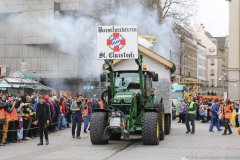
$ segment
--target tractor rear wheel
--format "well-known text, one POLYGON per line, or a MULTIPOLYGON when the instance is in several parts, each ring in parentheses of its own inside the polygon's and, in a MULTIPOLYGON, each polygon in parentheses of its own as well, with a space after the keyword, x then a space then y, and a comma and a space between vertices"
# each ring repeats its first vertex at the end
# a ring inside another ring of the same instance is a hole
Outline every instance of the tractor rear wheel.
POLYGON ((164 107, 162 103, 161 102, 159 112, 160 126, 160 140, 164 140, 165 136, 165 116, 164 107))
POLYGON ((104 131, 107 125, 107 113, 103 112, 96 112, 92 114, 90 123, 91 129, 90 133, 90 137, 92 144, 108 144, 108 140, 105 136, 104 138, 104 131))
POLYGON ((170 134, 171 126, 171 114, 167 114, 166 116, 165 114, 165 133, 166 135, 170 134))
POLYGON ((110 140, 120 140, 122 135, 121 133, 112 133, 110 137, 110 140))
POLYGON ((143 116, 142 123, 142 134, 143 144, 146 145, 158 145, 159 143, 160 133, 160 127, 159 114, 155 112, 145 112, 143 116))

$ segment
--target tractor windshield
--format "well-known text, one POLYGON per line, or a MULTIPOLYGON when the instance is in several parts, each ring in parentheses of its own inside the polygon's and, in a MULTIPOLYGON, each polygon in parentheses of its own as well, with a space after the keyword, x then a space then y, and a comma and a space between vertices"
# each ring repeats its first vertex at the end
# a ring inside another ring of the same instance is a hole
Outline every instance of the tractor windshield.
POLYGON ((140 85, 139 74, 137 73, 132 73, 120 72, 116 72, 115 77, 116 75, 115 80, 115 86, 117 90, 121 90, 136 89, 140 89, 140 85))

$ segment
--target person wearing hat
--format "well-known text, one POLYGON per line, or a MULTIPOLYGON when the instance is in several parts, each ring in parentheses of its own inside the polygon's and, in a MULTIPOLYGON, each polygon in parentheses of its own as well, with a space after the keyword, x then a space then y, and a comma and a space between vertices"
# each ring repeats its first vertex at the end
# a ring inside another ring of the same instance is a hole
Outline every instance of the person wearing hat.
POLYGON ((37 124, 39 128, 40 142, 36 145, 43 145, 43 133, 45 136, 46 143, 44 144, 48 145, 49 143, 48 135, 48 131, 47 128, 50 122, 51 117, 49 116, 51 116, 50 111, 50 107, 44 100, 42 96, 39 96, 39 102, 36 109, 36 124, 37 124))
POLYGON ((27 140, 26 137, 27 139, 28 132, 30 128, 32 123, 32 119, 34 108, 31 106, 29 97, 23 96, 21 96, 21 103, 18 109, 16 110, 19 112, 21 111, 23 115, 23 128, 24 128, 23 132, 23 136, 22 140, 27 140))
POLYGON ((0 146, 4 146, 6 144, 2 143, 4 137, 3 136, 4 131, 3 133, 3 127, 5 123, 6 125, 6 118, 4 109, 5 105, 4 102, 0 101, 0 146))
POLYGON ((191 131, 191 134, 195 134, 195 119, 197 107, 193 97, 192 98, 191 96, 190 101, 187 106, 186 122, 186 126, 187 130, 186 134, 190 133, 191 131), (192 130, 190 128, 189 122, 191 122, 192 130))

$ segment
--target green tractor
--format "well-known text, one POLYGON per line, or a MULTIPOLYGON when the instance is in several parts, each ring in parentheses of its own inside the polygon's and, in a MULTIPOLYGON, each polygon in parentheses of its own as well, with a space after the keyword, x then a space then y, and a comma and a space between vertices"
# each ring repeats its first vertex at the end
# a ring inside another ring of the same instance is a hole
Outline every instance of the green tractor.
POLYGON ((142 55, 139 55, 139 58, 134 60, 138 66, 138 70, 129 70, 113 71, 113 60, 105 60, 103 68, 108 72, 100 75, 101 82, 106 82, 108 86, 107 90, 102 93, 102 98, 105 103, 105 109, 95 109, 92 115, 91 119, 90 128, 91 128, 90 137, 92 144, 107 144, 109 140, 120 140, 122 136, 124 139, 128 139, 131 134, 137 134, 141 133, 144 146, 145 145, 158 145, 160 140, 164 140, 165 132, 165 116, 163 102, 162 98, 154 95, 154 88, 152 88, 152 81, 158 81, 158 74, 154 72, 150 71, 143 70, 142 63, 142 55))

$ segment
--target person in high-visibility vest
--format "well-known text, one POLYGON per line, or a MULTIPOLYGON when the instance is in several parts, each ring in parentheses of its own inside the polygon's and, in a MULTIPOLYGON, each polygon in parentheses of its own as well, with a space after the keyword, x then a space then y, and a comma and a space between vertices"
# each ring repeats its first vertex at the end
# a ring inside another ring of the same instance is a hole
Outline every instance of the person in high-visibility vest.
POLYGON ((192 97, 191 96, 190 101, 187 106, 187 110, 186 121, 186 126, 187 130, 186 134, 190 133, 191 131, 191 134, 195 134, 195 119, 197 107, 196 108, 196 103, 194 102, 194 98, 192 97), (189 122, 191 122, 192 130, 190 128, 189 122))
POLYGON ((86 104, 84 108, 83 116, 84 126, 84 133, 87 133, 87 129, 89 124, 92 111, 92 104, 89 99, 86 99, 85 104, 86 104))
POLYGON ((225 127, 224 131, 222 135, 226 135, 227 133, 228 130, 230 132, 227 134, 232 134, 232 131, 230 125, 230 120, 232 117, 232 113, 233 109, 231 105, 231 102, 228 98, 226 101, 226 106, 223 110, 223 114, 225 122, 225 127))
POLYGON ((3 127, 6 123, 6 118, 4 108, 5 107, 4 102, 0 101, 0 146, 4 146, 6 144, 2 143, 3 137, 3 132, 4 134, 3 130, 3 127))

